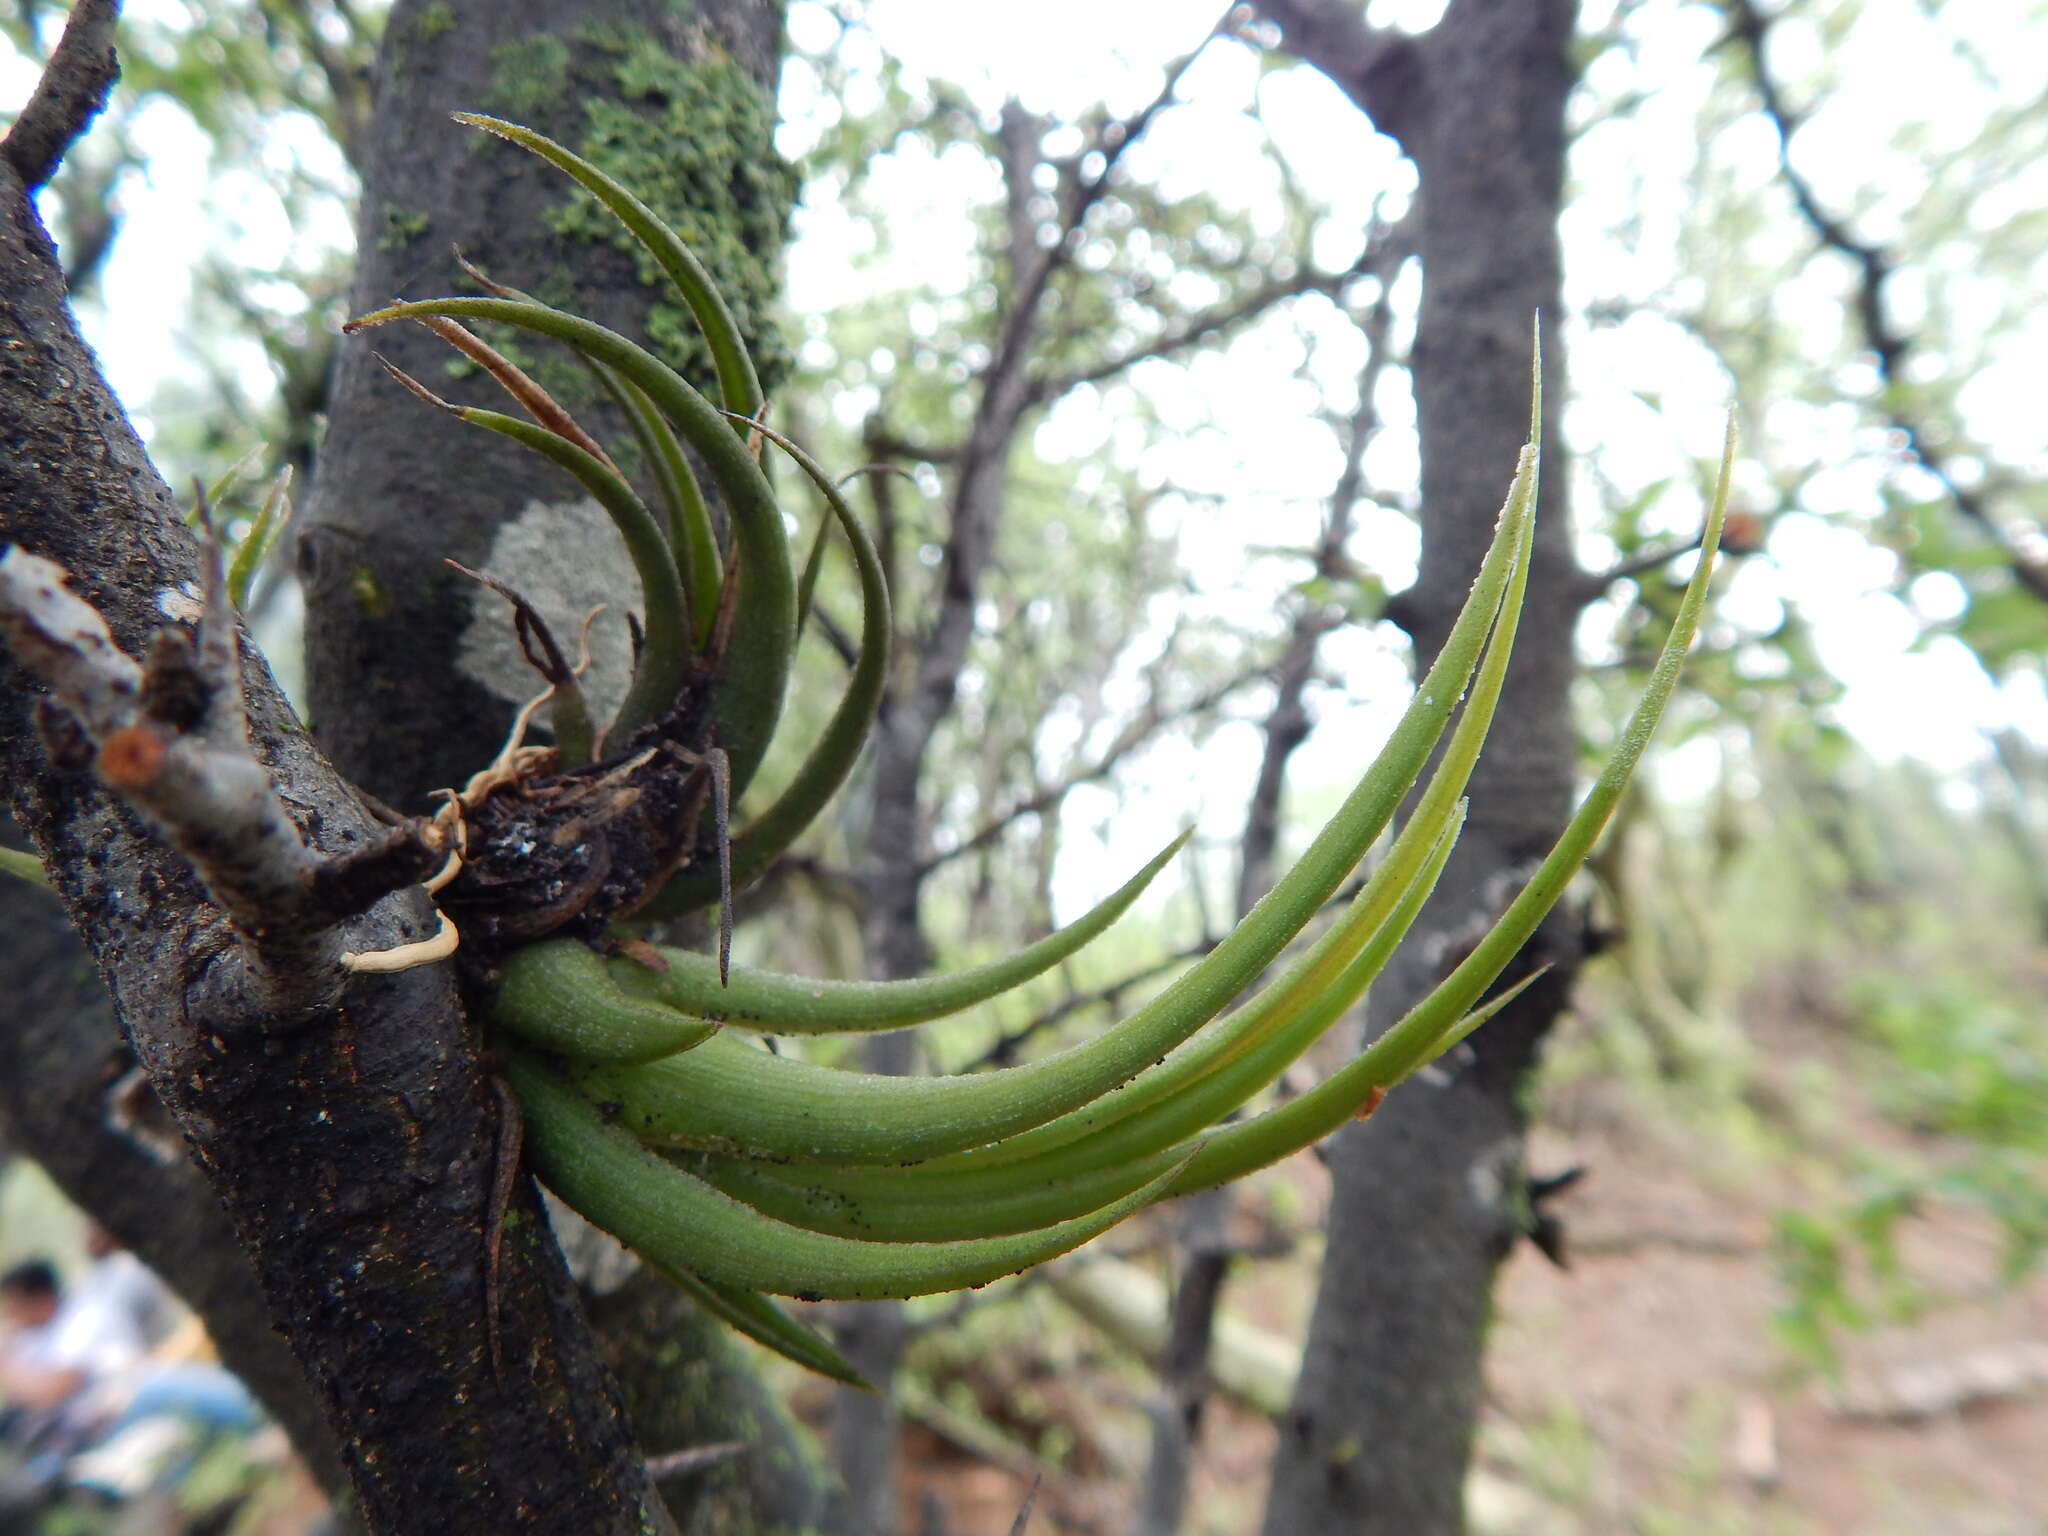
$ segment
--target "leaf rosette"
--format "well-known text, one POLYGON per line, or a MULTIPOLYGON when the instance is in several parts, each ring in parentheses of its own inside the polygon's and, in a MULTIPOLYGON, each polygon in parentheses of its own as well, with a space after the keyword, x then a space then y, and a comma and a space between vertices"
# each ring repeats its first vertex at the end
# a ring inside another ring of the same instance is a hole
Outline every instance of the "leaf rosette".
POLYGON ((703 332, 716 368, 715 404, 632 339, 482 278, 489 294, 395 303, 349 323, 351 332, 403 319, 427 324, 497 379, 525 415, 450 404, 401 374, 401 381, 440 408, 551 458, 607 511, 632 557, 643 603, 635 670, 618 717, 596 731, 560 649, 522 605, 522 637, 548 681, 556 746, 509 754, 458 798, 465 864, 442 898, 489 969, 487 1007, 528 1121, 527 1152, 542 1181, 737 1328, 816 1371, 858 1379, 832 1348, 767 1298, 908 1296, 983 1284, 1076 1247, 1148 1204, 1237 1178, 1315 1143, 1478 1027, 1531 979, 1488 996, 1585 858, 1640 756, 1699 622, 1727 497, 1732 431, 1696 567, 1645 693, 1611 760, 1540 867, 1486 935, 1427 996, 1351 1062, 1283 1105, 1242 1113, 1363 996, 1427 901, 1464 821, 1466 787, 1501 695, 1528 574, 1537 485, 1539 400, 1489 548, 1448 638, 1403 716, 1339 809, 1242 923, 1149 1002, 1092 1039, 1036 1061, 958 1076, 894 1077, 820 1067, 763 1049, 764 1036, 902 1029, 990 1002, 1068 958, 1118 919, 1178 850, 1177 840, 1090 914, 1018 953, 972 969, 890 983, 820 980, 728 967, 723 937, 715 958, 622 938, 621 920, 716 906, 790 847, 848 776, 881 700, 891 629, 887 584, 872 542, 828 473, 764 422, 756 371, 714 281, 679 238, 626 189, 557 143, 496 118, 457 116, 544 158, 593 194, 668 275, 703 332), (851 550, 864 606, 860 645, 843 697, 780 796, 727 825, 776 731, 826 528, 851 550), (623 412, 647 470, 647 494, 541 389, 462 322, 491 321, 569 347, 623 412), (825 501, 826 522, 800 579, 784 513, 757 454, 782 450, 825 501), (1288 958, 1414 793, 1411 809, 1387 848, 1318 937, 1288 958))

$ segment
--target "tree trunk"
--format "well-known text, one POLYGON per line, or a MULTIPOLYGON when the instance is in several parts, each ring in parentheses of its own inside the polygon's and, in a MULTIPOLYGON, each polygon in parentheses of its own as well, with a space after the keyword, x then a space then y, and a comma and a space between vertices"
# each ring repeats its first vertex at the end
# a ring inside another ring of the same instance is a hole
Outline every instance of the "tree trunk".
POLYGON ((283 1338, 271 1329, 261 1290, 217 1197, 146 1090, 133 1090, 133 1060, 109 1007, 106 986, 51 896, 12 880, 0 885, 0 969, 14 990, 14 1026, 0 1032, 0 1122, 14 1148, 30 1154, 68 1196, 153 1269, 203 1318, 224 1363, 257 1394, 329 1492, 340 1493, 348 1482, 334 1434, 283 1338))
MULTIPOLYGON (((1573 16, 1572 0, 1456 0, 1433 30, 1416 38, 1367 32, 1355 9, 1312 0, 1263 4, 1293 49, 1329 73, 1413 159, 1420 171, 1423 290, 1413 363, 1422 451, 1423 556, 1417 583, 1393 607, 1414 640, 1418 671, 1433 659, 1477 568, 1527 428, 1528 337, 1533 316, 1545 318, 1546 427, 1539 525, 1530 587, 1505 696, 1471 786, 1472 815, 1432 903, 1371 999, 1371 1029, 1383 1028, 1440 977, 1506 901, 1567 819, 1575 764, 1568 700, 1577 599, 1562 493, 1559 216, 1573 16)), ((1557 967, 1469 1043, 1334 1140, 1329 1246, 1295 1400, 1285 1421, 1266 1522, 1270 1536, 1307 1532, 1454 1532, 1461 1527, 1461 1493, 1480 1401, 1482 1351, 1494 1270, 1527 1222, 1520 1087, 1563 1000, 1578 946, 1572 919, 1555 914, 1517 965, 1557 967)))
MULTIPOLYGON (((776 282, 794 180, 771 146, 782 6, 775 0, 726 0, 694 7, 654 0, 400 0, 380 45, 373 125, 367 138, 352 308, 357 314, 391 299, 477 291, 459 267, 454 246, 495 279, 639 337, 702 383, 709 373, 679 301, 612 238, 612 224, 557 171, 522 150, 448 119, 458 109, 505 116, 556 138, 626 183, 692 240, 767 363, 763 384, 773 392, 780 353, 762 315, 776 282)), ((308 604, 307 665, 314 731, 343 772, 384 800, 414 810, 434 788, 460 785, 496 753, 517 703, 540 690, 540 678, 520 660, 503 600, 445 566, 446 558, 505 579, 535 602, 567 644, 590 607, 611 604, 597 625, 593 712, 617 702, 629 662, 624 613, 638 582, 601 510, 553 465, 513 444, 427 409, 384 375, 378 352, 453 399, 503 408, 503 396, 483 377, 458 377, 448 347, 419 327, 401 326, 344 344, 332 396, 333 424, 324 445, 298 548, 308 604)), ((566 355, 520 338, 506 348, 604 441, 627 448, 593 384, 566 355)))
MULTIPOLYGON (((500 1380, 489 1364, 483 1225, 498 1130, 495 1103, 475 1067, 475 1042, 444 967, 355 982, 337 1006, 288 1022, 253 1011, 249 989, 234 987, 233 942, 187 866, 112 797, 11 656, 0 664, 0 773, 73 921, 99 964, 131 1047, 207 1173, 251 1261, 270 1310, 332 1423, 365 1517, 373 1531, 642 1531, 662 1519, 566 1279, 529 1196, 515 1205, 499 1319, 514 1367, 500 1380)), ((11 449, 0 461, 0 538, 62 565, 131 655, 165 624, 164 604, 197 578, 192 541, 70 320, 57 261, 13 166, 0 164, 0 429, 11 449)), ((364 845, 378 828, 310 743, 253 654, 247 682, 251 742, 312 846, 329 857, 364 845)), ((432 927, 424 895, 388 899, 348 932, 355 948, 381 948, 423 937, 432 927)))
MULTIPOLYGON (((144 1250, 179 1283, 319 1466, 345 1466, 368 1525, 379 1532, 672 1531, 531 1189, 518 1190, 504 1232, 501 1297, 486 1276, 485 1213, 501 1146, 501 1113, 446 966, 353 981, 338 1006, 290 1023, 257 1012, 220 962, 234 947, 189 869, 110 796, 12 659, 0 659, 0 773, 108 984, 127 1039, 224 1206, 269 1314, 310 1387, 296 1400, 222 1251, 178 1260, 168 1239, 144 1250), (494 1325, 505 1347, 502 1373, 491 1364, 494 1325)), ((440 120, 444 109, 472 106, 535 119, 577 144, 588 136, 542 115, 574 104, 614 146, 673 149, 682 200, 718 176, 734 204, 711 234, 763 252, 753 272, 719 274, 763 298, 787 211, 789 179, 766 148, 779 9, 735 0, 712 26, 684 26, 666 5, 563 7, 469 3, 399 4, 385 36, 364 228, 365 295, 447 290, 454 282, 420 240, 460 236, 509 280, 548 293, 548 278, 627 270, 625 253, 581 241, 552 269, 522 271, 525 247, 484 227, 525 230, 547 173, 440 120), (661 113, 692 113, 708 91, 752 142, 722 142, 707 172, 661 113), (551 41, 519 30, 550 9, 565 31, 551 41)), ((438 574, 442 553, 491 565, 486 491, 564 500, 524 463, 499 467, 416 405, 374 400, 352 348, 304 558, 314 577, 314 685, 320 723, 344 770, 400 801, 465 776, 495 751, 516 684, 463 650, 465 618, 438 574)), ((0 538, 60 563, 134 655, 196 576, 191 539, 66 314, 61 276, 13 157, 0 166, 0 425, 0 538)), ((0 1067, 11 1086, 63 1065, 67 1113, 9 1095, 9 1122, 118 1233, 148 1226, 127 1209, 149 1178, 83 1061, 120 1051, 76 1014, 65 1028, 0 1031, 0 1067)), ((251 743, 310 846, 329 856, 363 846, 379 829, 298 724, 246 643, 251 743)), ((670 1375, 640 1395, 664 1412, 659 1450, 734 1436, 788 1447, 757 1409, 767 1402, 721 1349, 686 1359, 702 1336, 667 1340, 670 1375), (712 1383, 692 1396, 677 1385, 693 1369, 712 1383)), ((689 1527, 702 1531, 815 1525, 818 1479, 758 1446, 734 1495, 712 1500, 693 1483, 689 1527)), ((423 895, 389 898, 347 933, 353 948, 383 948, 431 931, 423 895)), ((209 1229, 203 1201, 170 1169, 162 1203, 195 1248, 209 1229)), ((618 284, 605 319, 648 303, 618 284)), ((670 1312, 660 1304, 632 1308, 635 1328, 670 1312)), ((413 355, 414 370, 437 379, 440 359, 413 355)))
MULTIPOLYGON (((661 0, 447 0, 395 7, 380 52, 375 118, 367 142, 353 307, 469 289, 451 246, 495 278, 640 337, 702 385, 710 378, 700 345, 665 284, 651 282, 558 173, 521 151, 447 120, 454 109, 511 117, 568 145, 624 181, 690 238, 733 304, 772 390, 782 349, 768 318, 795 181, 771 146, 782 18, 779 0, 727 0, 692 8, 661 0)), ((427 410, 386 378, 366 340, 346 344, 334 388, 335 413, 300 546, 308 593, 308 673, 317 735, 340 767, 379 796, 414 809, 436 787, 459 784, 497 751, 516 704, 542 685, 518 655, 504 602, 444 566, 445 557, 502 578, 537 603, 566 644, 590 607, 612 604, 598 624, 597 710, 616 704, 629 661, 623 595, 638 585, 608 520, 559 470, 520 448, 427 410)), ((814 1527, 826 1516, 829 1486, 780 1403, 754 1376, 722 1330, 666 1285, 640 1280, 609 1290, 592 1305, 605 1352, 644 1443, 653 1454, 740 1439, 750 1454, 704 1472, 670 1495, 685 1531, 814 1527)), ((449 379, 444 344, 411 327, 378 333, 374 347, 448 395, 498 405, 488 381, 449 379)), ((608 444, 620 444, 618 424, 574 366, 539 354, 532 371, 608 444)))

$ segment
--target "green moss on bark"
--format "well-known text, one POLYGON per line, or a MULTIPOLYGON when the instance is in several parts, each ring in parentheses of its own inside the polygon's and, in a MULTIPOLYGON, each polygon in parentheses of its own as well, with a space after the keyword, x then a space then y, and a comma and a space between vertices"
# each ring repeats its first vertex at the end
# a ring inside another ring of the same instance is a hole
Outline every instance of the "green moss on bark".
POLYGON ((489 53, 492 72, 488 88, 488 108, 495 113, 522 122, 561 97, 571 87, 570 48, 558 37, 544 33, 534 33, 498 44, 489 53))
MULTIPOLYGON (((458 27, 458 19, 452 6, 443 0, 438 0, 413 14, 409 30, 393 31, 384 46, 395 75, 405 75, 418 66, 419 56, 458 27)), ((396 19, 393 26, 403 29, 408 24, 402 19, 396 19)))
POLYGON ((431 221, 425 212, 407 211, 387 206, 384 211, 383 228, 376 241, 380 249, 389 250, 401 249, 426 233, 431 221))
POLYGON ((431 43, 456 28, 457 20, 452 6, 443 0, 428 5, 421 10, 416 28, 417 41, 431 43))
MULTIPOLYGON (((788 372, 788 350, 771 315, 780 284, 780 257, 796 187, 795 173, 773 148, 774 104, 769 90, 720 53, 690 61, 680 58, 644 30, 615 26, 580 33, 606 63, 607 78, 585 96, 586 131, 574 148, 632 190, 689 243, 718 283, 754 353, 765 389, 772 390, 788 372)), ((710 379, 709 355, 691 317, 655 263, 594 199, 577 188, 549 221, 566 238, 600 241, 633 254, 639 279, 658 291, 646 321, 648 341, 670 364, 701 385, 710 379)))

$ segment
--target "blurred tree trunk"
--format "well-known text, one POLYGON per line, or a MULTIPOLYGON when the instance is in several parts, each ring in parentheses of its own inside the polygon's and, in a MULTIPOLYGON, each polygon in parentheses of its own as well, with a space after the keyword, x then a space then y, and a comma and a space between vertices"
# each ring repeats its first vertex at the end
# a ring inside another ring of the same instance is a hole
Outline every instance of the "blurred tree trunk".
POLYGON ((148 1093, 133 1080, 134 1059, 121 1038, 102 980, 56 902, 43 892, 11 879, 0 884, 0 970, 15 991, 15 1026, 0 1032, 0 1123, 13 1150, 31 1155, 67 1195, 155 1271, 201 1316, 224 1363, 252 1388, 330 1492, 346 1487, 346 1475, 332 1431, 282 1337, 272 1331, 260 1289, 217 1197, 148 1093))
MULTIPOLYGON (((1572 85, 1573 0, 1454 0, 1433 30, 1414 36, 1368 29, 1357 6, 1330 0, 1262 0, 1260 11, 1283 28, 1284 46, 1325 71, 1419 167, 1422 297, 1413 360, 1421 442, 1423 550, 1417 583, 1389 606, 1414 641, 1418 671, 1433 659, 1477 568, 1527 428, 1529 336, 1533 317, 1545 320, 1546 432, 1534 566, 1506 694, 1471 787, 1472 816, 1432 903, 1371 999, 1370 1030, 1384 1028, 1449 968, 1546 850, 1569 813, 1575 757, 1568 701, 1578 595, 1562 489, 1559 210, 1563 186, 1565 102, 1572 85)), ((1557 968, 1458 1051, 1334 1141, 1329 1245, 1295 1399, 1284 1423, 1265 1527, 1271 1536, 1454 1532, 1461 1527, 1461 1495, 1480 1403, 1482 1352, 1495 1269, 1527 1222, 1521 1091, 1542 1039, 1563 1002, 1580 941, 1572 918, 1555 914, 1510 974, 1547 962, 1557 968)))

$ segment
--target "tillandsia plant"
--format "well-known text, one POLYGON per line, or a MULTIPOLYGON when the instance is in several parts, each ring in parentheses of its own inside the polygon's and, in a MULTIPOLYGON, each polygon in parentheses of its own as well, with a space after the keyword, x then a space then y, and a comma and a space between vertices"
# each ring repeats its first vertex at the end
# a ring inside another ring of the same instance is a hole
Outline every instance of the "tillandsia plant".
POLYGON ((718 404, 628 338, 471 272, 486 294, 394 303, 349 323, 351 333, 405 319, 427 325, 502 384, 526 416, 449 404, 394 368, 400 382, 440 408, 548 455, 603 505, 627 545, 642 587, 634 673, 617 717, 598 729, 561 649, 533 611, 510 592, 525 649, 547 682, 498 760, 452 798, 439 820, 450 860, 436 880, 445 938, 419 952, 351 957, 358 969, 414 963, 448 952, 457 935, 525 1112, 530 1163, 555 1192, 741 1330, 816 1370, 857 1379, 831 1347, 766 1298, 893 1298, 979 1285, 1073 1249, 1145 1205, 1237 1178, 1315 1143, 1477 1027, 1514 994, 1485 996, 1590 851, 1668 696, 1704 603, 1729 480, 1724 457, 1698 565, 1648 687, 1616 753, 1545 861, 1484 938, 1428 996, 1341 1070, 1274 1109, 1233 1118, 1360 999, 1430 895, 1464 820, 1464 790, 1501 693, 1528 571, 1539 451, 1538 405, 1489 550, 1447 641, 1379 755, 1298 861, 1232 933, 1149 1003, 1085 1044, 1018 1066, 953 1077, 902 1078, 823 1068, 762 1049, 761 1036, 891 1030, 957 1013, 1005 993, 1074 953, 1123 913, 1180 846, 1177 841, 1083 919, 1004 960, 949 974, 879 983, 803 979, 728 965, 730 891, 788 848, 848 775, 879 705, 891 627, 885 575, 867 535, 830 476, 766 422, 758 377, 716 285, 681 240, 627 190, 561 146, 507 121, 457 115, 550 161, 617 217, 674 282, 710 345, 718 404), (826 536, 835 523, 852 551, 864 607, 859 653, 843 698, 786 790, 758 815, 727 824, 775 733, 826 536), (567 345, 623 411, 645 467, 645 496, 590 433, 463 321, 494 322, 567 345), (761 456, 770 445, 790 455, 827 506, 801 575, 761 456), (1423 788, 1386 852, 1325 932, 1247 1000, 1236 1002, 1329 903, 1420 781, 1423 788), (715 906, 725 915, 716 956, 657 947, 633 935, 633 920, 715 906), (544 701, 552 708, 553 746, 521 745, 527 718, 544 701))

